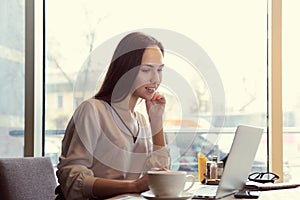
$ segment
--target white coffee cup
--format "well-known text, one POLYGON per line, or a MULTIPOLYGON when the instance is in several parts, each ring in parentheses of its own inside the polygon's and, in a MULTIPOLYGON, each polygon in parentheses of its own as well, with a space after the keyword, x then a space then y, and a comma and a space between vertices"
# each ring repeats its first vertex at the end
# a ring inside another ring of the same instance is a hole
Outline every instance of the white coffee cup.
POLYGON ((155 196, 160 197, 164 196, 169 197, 177 197, 181 196, 183 192, 186 192, 194 185, 195 179, 193 175, 187 175, 187 172, 183 171, 149 171, 147 172, 148 176, 148 182, 150 190, 155 196), (185 184, 187 180, 189 180, 190 178, 191 184, 186 188, 185 189, 185 184))

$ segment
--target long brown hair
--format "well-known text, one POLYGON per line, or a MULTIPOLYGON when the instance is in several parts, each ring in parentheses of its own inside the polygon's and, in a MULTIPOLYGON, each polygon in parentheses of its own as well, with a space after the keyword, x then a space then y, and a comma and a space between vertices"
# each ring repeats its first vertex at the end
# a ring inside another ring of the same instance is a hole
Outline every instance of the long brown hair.
POLYGON ((139 66, 141 63, 143 54, 146 48, 154 45, 159 47, 164 56, 164 49, 161 43, 153 37, 140 32, 133 32, 124 37, 119 43, 113 55, 112 59, 105 77, 101 87, 95 96, 96 99, 103 100, 109 103, 113 102, 117 102, 123 100, 129 93, 139 70, 139 66))

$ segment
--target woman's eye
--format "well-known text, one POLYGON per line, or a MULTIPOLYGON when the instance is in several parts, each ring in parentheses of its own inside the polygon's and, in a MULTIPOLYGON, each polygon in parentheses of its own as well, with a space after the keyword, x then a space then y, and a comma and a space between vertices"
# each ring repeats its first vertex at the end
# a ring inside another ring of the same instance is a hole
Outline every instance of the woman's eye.
POLYGON ((145 69, 141 69, 142 72, 149 72, 151 70, 146 68, 145 69))

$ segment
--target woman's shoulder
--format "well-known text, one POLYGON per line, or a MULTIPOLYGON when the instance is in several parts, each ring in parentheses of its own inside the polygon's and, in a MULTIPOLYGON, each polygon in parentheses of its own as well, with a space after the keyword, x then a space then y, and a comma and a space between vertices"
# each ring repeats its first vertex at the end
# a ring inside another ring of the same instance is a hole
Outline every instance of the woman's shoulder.
POLYGON ((92 98, 85 100, 82 102, 80 104, 77 108, 76 110, 96 110, 103 111, 107 110, 108 105, 109 104, 104 101, 93 98, 92 98))

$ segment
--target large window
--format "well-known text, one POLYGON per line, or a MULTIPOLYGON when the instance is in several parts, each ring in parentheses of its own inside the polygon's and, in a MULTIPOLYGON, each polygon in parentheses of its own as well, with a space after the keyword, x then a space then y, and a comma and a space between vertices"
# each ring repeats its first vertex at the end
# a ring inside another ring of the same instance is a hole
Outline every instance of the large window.
POLYGON ((298 181, 300 178, 300 114, 300 89, 297 87, 298 75, 300 72, 300 63, 298 54, 298 50, 300 43, 300 37, 299 39, 300 30, 295 25, 300 15, 298 11, 300 7, 300 2, 296 0, 290 0, 288 1, 283 1, 283 65, 282 69, 283 73, 283 119, 284 123, 283 132, 283 154, 285 166, 290 172, 290 174, 292 181, 298 181))
MULTIPOLYGON (((164 81, 160 91, 166 95, 168 102, 166 112, 165 125, 169 143, 175 146, 172 152, 174 169, 182 167, 186 170, 195 171, 195 154, 201 151, 209 151, 221 156, 227 153, 232 141, 233 134, 238 124, 248 124, 262 127, 267 131, 266 123, 267 97, 267 40, 267 25, 267 3, 272 4, 275 0, 258 0, 194 1, 184 2, 164 1, 152 1, 146 8, 137 1, 88 1, 79 0, 75 2, 53 0, 45 2, 45 90, 45 155, 51 157, 55 166, 57 162, 64 130, 74 110, 83 100, 92 96, 98 89, 115 45, 126 32, 140 30, 154 34, 165 44, 167 69, 164 74, 164 81), (174 132, 183 135, 188 142, 181 151, 176 150, 179 146, 173 136, 174 132), (98 52, 104 49, 101 59, 95 59, 98 52)), ((24 115, 34 109, 25 112, 27 106, 24 102, 25 97, 31 96, 28 104, 40 103, 36 96, 42 97, 42 78, 35 80, 34 88, 26 87, 29 91, 34 90, 36 93, 25 93, 24 89, 28 79, 36 79, 36 74, 42 76, 41 63, 35 65, 35 76, 25 77, 29 67, 25 68, 25 23, 25 9, 30 14, 33 10, 34 1, 10 0, 2 0, 0 4, 0 82, 1 95, 0 102, 0 157, 17 157, 24 156, 24 146, 36 145, 35 151, 40 151, 35 155, 41 155, 42 141, 29 137, 30 143, 24 142, 24 115), (38 86, 39 91, 35 91, 38 86)), ((283 170, 285 182, 299 179, 299 148, 300 144, 299 131, 299 93, 296 87, 298 67, 297 50, 299 43, 297 25, 299 2, 296 0, 283 1, 283 74, 283 170)), ((265 133, 261 142, 255 161, 260 170, 265 170, 267 159, 267 138, 265 133)), ((41 138, 42 117, 34 113, 28 121, 39 127, 35 135, 41 138)), ((34 17, 41 23, 44 11, 36 0, 34 8, 40 12, 34 17)), ((42 32, 42 27, 36 26, 34 37, 32 31, 28 35, 36 41, 42 32)), ((43 60, 42 49, 36 49, 35 59, 43 60)), ((36 24, 30 19, 27 25, 36 24)), ((34 110, 41 113, 40 108, 34 110)), ((30 70, 34 65, 29 65, 30 70)))
MULTIPOLYGON (((138 1, 73 1, 71 8, 68 1, 51 0, 46 2, 46 117, 46 130, 51 134, 47 134, 46 142, 46 154, 52 154, 55 158, 60 152, 60 143, 63 131, 54 132, 50 130, 64 130, 75 107, 86 98, 90 98, 98 89, 111 56, 117 42, 126 32, 137 30, 148 32, 159 38, 164 43, 166 50, 165 60, 167 67, 164 73, 164 78, 161 90, 167 97, 167 104, 165 120, 165 130, 170 144, 174 147, 172 151, 174 169, 182 169, 196 172, 196 154, 201 151, 205 151, 208 157, 216 154, 223 158, 228 153, 236 127, 239 123, 263 127, 266 131, 267 88, 267 1, 256 0, 242 1, 238 0, 216 1, 191 1, 187 2, 161 1, 151 1, 146 7, 138 1), (174 139, 174 131, 185 138, 185 143, 183 147, 177 143, 180 139, 174 139), (59 107, 56 103, 59 98, 59 107)), ((264 134, 256 159, 255 163, 261 170, 265 170, 267 160, 266 145, 266 138, 264 134)))
POLYGON ((25 4, 25 0, 2 0, 0 3, 0 34, 1 32, 0 41, 0 92, 1 96, 0 101, 0 157, 22 157, 24 152, 23 148, 24 146, 24 135, 22 130, 24 129, 24 103, 25 61, 25 4))

